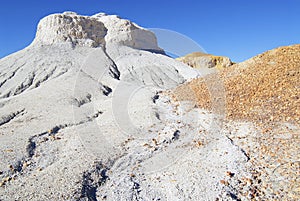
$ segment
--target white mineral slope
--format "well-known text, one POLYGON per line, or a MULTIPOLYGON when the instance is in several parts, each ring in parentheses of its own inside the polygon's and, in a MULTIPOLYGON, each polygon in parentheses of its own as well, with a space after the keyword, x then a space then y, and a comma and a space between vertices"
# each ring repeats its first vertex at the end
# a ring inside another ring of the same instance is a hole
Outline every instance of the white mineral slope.
POLYGON ((235 191, 234 187, 225 187, 220 182, 225 176, 227 169, 246 177, 247 156, 225 136, 221 135, 222 131, 214 122, 216 117, 212 114, 185 105, 179 106, 159 91, 172 88, 189 79, 199 76, 198 72, 164 55, 162 49, 158 47, 155 35, 131 22, 118 17, 99 14, 92 16, 81 16, 71 12, 49 15, 41 20, 38 26, 36 37, 30 46, 25 49, 0 60, 0 200, 180 200, 211 200, 222 198, 230 200, 235 191))

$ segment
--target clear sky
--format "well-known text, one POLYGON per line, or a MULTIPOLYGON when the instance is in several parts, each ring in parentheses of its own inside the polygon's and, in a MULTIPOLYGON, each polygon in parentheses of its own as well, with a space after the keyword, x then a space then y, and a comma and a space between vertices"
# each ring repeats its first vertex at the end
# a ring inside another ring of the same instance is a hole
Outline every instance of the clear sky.
POLYGON ((170 1, 162 0, 112 0, 1 0, 0 4, 0 58, 24 48, 33 40, 39 19, 49 14, 66 11, 73 11, 85 15, 91 15, 96 13, 103 12, 110 14, 115 14, 135 22, 141 26, 148 28, 158 28, 167 29, 178 32, 187 36, 194 40, 200 45, 210 54, 229 56, 234 61, 242 61, 270 49, 280 46, 300 43, 300 0, 208 0, 204 1, 200 0, 174 0, 170 1))

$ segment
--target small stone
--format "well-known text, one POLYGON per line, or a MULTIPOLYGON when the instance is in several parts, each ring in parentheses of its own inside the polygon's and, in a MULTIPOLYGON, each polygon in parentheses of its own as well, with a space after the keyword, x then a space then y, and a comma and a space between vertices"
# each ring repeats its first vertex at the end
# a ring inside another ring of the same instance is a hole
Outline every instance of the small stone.
POLYGON ((154 138, 152 140, 155 145, 157 146, 158 144, 157 140, 154 138))
POLYGON ((152 148, 154 146, 152 146, 147 143, 143 144, 143 146, 148 148, 152 148))
POLYGON ((204 145, 202 141, 197 141, 196 144, 197 147, 203 146, 204 145))
POLYGON ((11 180, 11 177, 5 177, 3 180, 3 182, 7 182, 11 180))
POLYGON ((42 142, 45 142, 49 140, 49 138, 48 137, 44 137, 42 142))
POLYGON ((13 165, 10 165, 8 166, 11 171, 14 171, 14 169, 13 165))
POLYGON ((220 183, 226 186, 230 185, 229 184, 228 181, 222 180, 220 180, 220 183))
POLYGON ((233 177, 234 175, 235 174, 229 171, 227 171, 226 174, 226 176, 233 177))
POLYGON ((22 166, 23 169, 27 168, 27 167, 32 163, 28 162, 25 161, 22 166))
POLYGON ((242 178, 242 179, 248 186, 252 184, 252 180, 249 178, 242 178))

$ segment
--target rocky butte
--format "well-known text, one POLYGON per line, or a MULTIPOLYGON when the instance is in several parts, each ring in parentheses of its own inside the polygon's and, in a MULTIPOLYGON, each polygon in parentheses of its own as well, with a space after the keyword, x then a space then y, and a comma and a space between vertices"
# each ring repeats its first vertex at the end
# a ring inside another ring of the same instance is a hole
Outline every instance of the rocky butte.
MULTIPOLYGON (((225 68, 226 74, 222 74, 225 84, 217 79, 208 79, 206 88, 200 84, 195 87, 194 83, 204 81, 207 77, 199 78, 202 72, 165 55, 164 50, 158 46, 156 36, 151 32, 128 20, 122 19, 118 16, 101 13, 93 16, 82 16, 72 12, 48 15, 39 22, 35 39, 28 47, 0 60, 0 200, 249 200, 254 198, 277 199, 293 199, 299 196, 299 170, 299 159, 296 154, 283 161, 277 161, 276 166, 267 166, 269 175, 260 172, 261 164, 257 164, 251 151, 251 147, 258 147, 270 154, 278 152, 275 146, 264 147, 256 137, 265 132, 246 115, 242 116, 232 109, 233 105, 226 106, 226 91, 235 92, 226 81, 236 74, 235 69, 243 71, 242 77, 232 77, 234 83, 238 83, 249 75, 247 64, 255 66, 255 61, 225 68), (293 185, 280 176, 288 167, 291 171, 289 179, 293 179, 293 185), (207 92, 215 96, 210 100, 207 92)), ((271 136, 293 142, 294 153, 299 153, 299 124, 282 121, 278 129, 265 131, 271 136)), ((284 71, 299 81, 299 68, 293 68, 293 71, 284 71)), ((285 53, 297 63, 298 59, 297 49, 285 53)), ((278 64, 277 57, 271 57, 267 62, 270 69, 278 64)), ((266 160, 260 160, 268 164, 273 164, 269 156, 258 151, 266 160)), ((253 105, 245 102, 246 112, 253 105)), ((237 84, 241 90, 247 92, 243 84, 237 84)), ((299 87, 290 86, 299 94, 299 87)), ((237 98, 233 97, 234 103, 238 104, 237 98)), ((245 99, 252 94, 245 93, 245 99)), ((297 120, 294 115, 289 120, 297 120)))

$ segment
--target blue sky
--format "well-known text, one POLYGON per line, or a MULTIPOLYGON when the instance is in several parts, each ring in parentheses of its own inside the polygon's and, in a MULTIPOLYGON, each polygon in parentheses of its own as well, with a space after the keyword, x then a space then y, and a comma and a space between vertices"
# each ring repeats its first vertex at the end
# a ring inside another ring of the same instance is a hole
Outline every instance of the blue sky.
POLYGON ((116 14, 124 18, 129 19, 146 28, 158 28, 167 29, 178 32, 194 40, 200 45, 210 54, 229 56, 232 60, 237 62, 242 61, 270 49, 280 46, 300 43, 300 0, 253 0, 249 1, 237 0, 208 0, 204 1, 200 0, 174 0, 170 1, 156 0, 143 1, 141 0, 2 0, 0 8, 0 58, 24 48, 33 40, 39 19, 49 14, 66 11, 74 11, 79 14, 90 15, 101 12, 112 14, 116 14))

